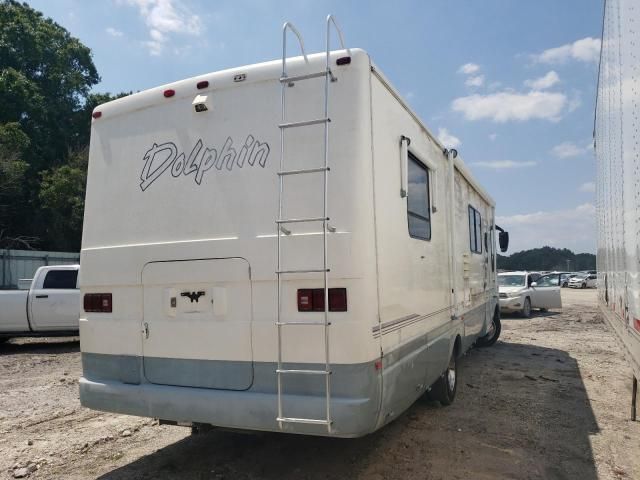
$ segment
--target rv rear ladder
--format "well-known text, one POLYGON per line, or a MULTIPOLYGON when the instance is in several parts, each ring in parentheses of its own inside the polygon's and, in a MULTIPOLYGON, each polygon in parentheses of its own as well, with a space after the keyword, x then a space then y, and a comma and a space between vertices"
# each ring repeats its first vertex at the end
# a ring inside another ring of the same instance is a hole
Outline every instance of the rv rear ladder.
POLYGON ((331 120, 329 116, 329 84, 337 80, 330 69, 330 31, 332 22, 344 50, 345 46, 342 34, 333 16, 329 15, 326 20, 326 67, 324 71, 291 76, 287 76, 287 30, 295 34, 299 42, 305 62, 309 63, 301 35, 291 23, 287 22, 283 27, 283 45, 281 87, 280 160, 278 175, 279 183, 278 216, 276 221, 277 229, 277 267, 276 271, 277 283, 277 319, 278 357, 276 373, 277 379, 277 421, 281 430, 286 423, 318 425, 326 425, 328 433, 332 433, 331 398, 331 373, 329 339, 329 328, 331 324, 329 320, 328 277, 329 272, 328 263, 327 234, 336 230, 329 223, 327 196, 328 189, 329 157, 329 128, 331 120), (282 274, 321 273, 323 277, 324 289, 324 321, 282 321, 282 274), (314 222, 322 222, 323 252, 323 268, 289 269, 282 269, 281 236, 292 234, 283 225, 288 224, 300 224, 314 222), (324 369, 290 369, 284 367, 282 351, 282 327, 289 326, 322 326, 324 331, 324 369), (324 377, 325 399, 325 418, 306 418, 288 417, 283 414, 283 375, 308 375, 324 377), (283 218, 283 204, 284 176, 323 173, 323 212, 321 216, 305 218, 283 218), (285 170, 285 131, 313 125, 324 125, 324 165, 320 167, 292 170, 285 170), (286 120, 286 89, 293 86, 294 82, 303 81, 324 76, 324 117, 314 119, 292 122, 286 120))

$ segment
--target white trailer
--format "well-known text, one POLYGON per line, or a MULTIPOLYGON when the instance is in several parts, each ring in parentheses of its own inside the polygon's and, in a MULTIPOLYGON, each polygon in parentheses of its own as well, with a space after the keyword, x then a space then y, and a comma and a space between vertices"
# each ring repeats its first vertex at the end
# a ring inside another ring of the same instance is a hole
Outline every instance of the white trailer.
MULTIPOLYGON (((214 72, 145 91, 97 107, 93 116, 81 261, 81 287, 86 303, 97 307, 83 313, 80 322, 83 375, 80 382, 81 404, 94 409, 159 418, 167 422, 348 437, 366 435, 391 421, 426 392, 446 405, 454 400, 458 359, 475 343, 494 343, 500 327, 497 303, 494 204, 453 151, 446 151, 361 49, 331 51, 327 42, 327 53, 289 58, 284 44, 282 60, 214 72)), ((289 23, 282 35, 298 34, 289 23)))
POLYGON ((640 63, 638 47, 640 43, 640 11, 636 0, 606 0, 605 4, 594 135, 597 161, 597 224, 598 230, 597 267, 599 304, 605 319, 615 333, 634 371, 632 416, 635 420, 636 378, 640 377, 640 277, 639 267, 640 197, 640 184, 638 132, 640 128, 640 63))

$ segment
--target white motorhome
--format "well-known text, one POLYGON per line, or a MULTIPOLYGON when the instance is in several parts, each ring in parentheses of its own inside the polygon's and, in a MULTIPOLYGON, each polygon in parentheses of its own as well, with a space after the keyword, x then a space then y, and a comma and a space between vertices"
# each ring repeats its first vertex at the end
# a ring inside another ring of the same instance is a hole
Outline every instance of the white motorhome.
POLYGON ((640 230, 640 198, 638 194, 640 186, 638 131, 640 123, 640 61, 638 57, 640 10, 635 0, 606 0, 605 4, 598 83, 594 138, 597 166, 597 221, 598 233, 597 256, 597 285, 600 308, 605 319, 615 333, 621 347, 629 361, 634 372, 632 416, 635 420, 635 400, 637 389, 637 380, 640 376, 640 246, 638 234, 640 230))
POLYGON ((151 89, 97 107, 93 115, 81 262, 81 290, 93 308, 80 314, 83 375, 80 381, 80 402, 93 409, 159 418, 169 422, 347 437, 366 435, 393 420, 425 392, 445 405, 454 400, 458 359, 475 343, 492 344, 499 334, 493 200, 475 180, 454 151, 446 151, 395 90, 363 49, 346 49, 288 58, 285 44, 282 60, 215 72, 151 89))

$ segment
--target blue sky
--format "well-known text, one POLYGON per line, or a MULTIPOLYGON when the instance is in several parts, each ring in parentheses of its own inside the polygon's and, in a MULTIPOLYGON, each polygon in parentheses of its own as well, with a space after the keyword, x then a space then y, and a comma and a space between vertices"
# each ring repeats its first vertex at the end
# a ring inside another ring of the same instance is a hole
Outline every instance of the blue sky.
POLYGON ((496 200, 498 223, 511 231, 511 252, 543 245, 570 248, 577 252, 595 252, 595 161, 591 146, 603 0, 447 0, 382 2, 302 0, 298 1, 114 0, 31 0, 27 3, 54 19, 91 48, 102 82, 94 89, 99 92, 137 91, 210 71, 279 58, 281 54, 280 27, 285 20, 293 21, 303 34, 308 52, 323 50, 325 15, 335 14, 345 34, 347 46, 364 48, 434 133, 447 143, 456 147, 477 178, 496 200))

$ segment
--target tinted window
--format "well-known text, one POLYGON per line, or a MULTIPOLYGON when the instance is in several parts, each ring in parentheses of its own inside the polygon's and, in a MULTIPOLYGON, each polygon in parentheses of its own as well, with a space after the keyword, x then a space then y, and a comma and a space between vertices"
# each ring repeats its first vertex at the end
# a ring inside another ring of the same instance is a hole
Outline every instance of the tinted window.
POLYGON ((469 222, 470 244, 470 251, 477 253, 482 253, 482 229, 481 216, 479 212, 473 207, 469 205, 469 222))
POLYGON ((555 274, 553 275, 548 275, 542 276, 536 280, 537 286, 540 287, 546 287, 559 286, 559 275, 555 274))
POLYGON ((409 236, 426 240, 430 240, 431 236, 430 211, 429 190, 429 170, 422 164, 411 154, 409 154, 408 163, 408 198, 407 200, 409 236))
POLYGON ((501 286, 505 286, 509 287, 514 286, 524 286, 525 280, 525 275, 498 275, 498 284, 501 286))
POLYGON ((43 289, 76 289, 78 270, 51 270, 46 275, 43 284, 43 289))

